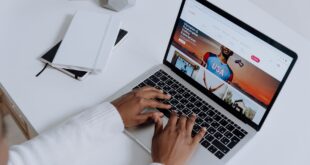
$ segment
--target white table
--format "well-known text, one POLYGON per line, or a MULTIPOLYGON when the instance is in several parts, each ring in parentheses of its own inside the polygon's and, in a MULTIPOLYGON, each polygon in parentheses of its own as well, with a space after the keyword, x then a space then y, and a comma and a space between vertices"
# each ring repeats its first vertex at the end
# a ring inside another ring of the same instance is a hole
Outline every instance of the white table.
MULTIPOLYGON (((167 46, 181 0, 138 0, 135 7, 119 13, 115 13, 102 9, 96 1, 80 1, 72 2, 65 0, 48 0, 42 1, 30 0, 26 1, 18 0, 6 0, 0 2, 0 81, 36 130, 40 133, 84 109, 99 102, 154 65, 161 63, 167 46), (44 65, 36 59, 60 40, 69 24, 72 14, 78 9, 89 10, 115 14, 119 15, 123 20, 123 27, 129 31, 129 35, 126 41, 115 50, 106 70, 99 75, 90 76, 85 80, 81 82, 73 79, 56 70, 48 69, 38 78, 34 76, 44 65)), ((277 100, 263 127, 256 137, 237 154, 229 163, 238 165, 245 164, 259 165, 264 164, 308 164, 309 160, 308 153, 310 134, 308 126, 310 125, 308 102, 309 95, 310 73, 309 61, 310 43, 293 31, 283 25, 278 21, 249 2, 241 0, 228 1, 222 0, 211 0, 216 4, 251 25, 299 53, 299 59, 292 73, 277 100)), ((103 160, 98 160, 98 165, 108 161, 112 164, 129 164, 138 165, 146 164, 151 159, 144 150, 124 135, 116 138, 108 147, 110 154, 103 160)), ((108 153, 103 149, 102 153, 108 153)))

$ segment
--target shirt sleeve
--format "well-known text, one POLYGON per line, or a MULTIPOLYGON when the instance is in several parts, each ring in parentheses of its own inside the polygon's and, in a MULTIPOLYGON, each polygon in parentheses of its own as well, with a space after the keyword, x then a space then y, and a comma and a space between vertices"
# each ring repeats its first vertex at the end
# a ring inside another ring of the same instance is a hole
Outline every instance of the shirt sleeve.
POLYGON ((157 163, 152 163, 149 165, 163 165, 165 164, 157 163))
POLYGON ((201 64, 205 64, 206 66, 207 60, 208 60, 210 56, 210 52, 209 52, 205 53, 205 55, 203 56, 203 60, 201 64))
POLYGON ((54 165, 77 164, 71 161, 76 158, 67 156, 69 155, 77 155, 76 153, 83 151, 83 154, 92 154, 87 151, 82 150, 96 143, 99 143, 106 138, 113 138, 116 134, 120 134, 124 129, 124 125, 120 115, 114 106, 110 103, 102 103, 84 111, 70 119, 66 122, 55 128, 41 134, 33 139, 22 144, 11 147, 9 153, 9 161, 8 165, 54 165))

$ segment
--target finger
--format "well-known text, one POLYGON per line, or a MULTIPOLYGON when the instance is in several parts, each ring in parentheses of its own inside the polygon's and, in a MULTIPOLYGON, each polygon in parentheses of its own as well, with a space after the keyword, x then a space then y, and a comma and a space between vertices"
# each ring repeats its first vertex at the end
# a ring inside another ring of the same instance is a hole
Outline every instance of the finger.
POLYGON ((154 136, 157 135, 159 135, 163 130, 163 123, 161 119, 160 119, 156 121, 155 121, 154 136))
POLYGON ((177 128, 181 130, 186 130, 186 123, 187 119, 186 116, 182 115, 181 116, 178 120, 177 123, 177 128))
POLYGON ((196 118, 196 114, 192 114, 189 118, 186 123, 186 128, 188 136, 189 135, 191 135, 193 128, 193 127, 195 123, 196 118))
POLYGON ((200 129, 199 133, 194 136, 193 139, 193 144, 195 145, 199 144, 199 143, 204 136, 206 132, 206 128, 204 127, 200 129))
POLYGON ((167 94, 164 93, 157 90, 155 91, 156 90, 152 90, 148 91, 144 91, 139 93, 138 95, 143 98, 150 99, 154 99, 156 98, 166 100, 171 98, 171 95, 167 94))
POLYGON ((139 125, 147 122, 151 120, 154 121, 155 121, 161 118, 164 115, 160 112, 149 112, 141 114, 136 117, 137 123, 139 125))
POLYGON ((145 99, 142 101, 143 110, 145 108, 153 108, 166 109, 170 109, 171 107, 171 105, 162 103, 155 100, 151 100, 145 99))
POLYGON ((175 129, 178 118, 177 115, 178 114, 174 111, 170 113, 170 117, 166 126, 165 129, 175 129))
POLYGON ((161 120, 161 118, 165 115, 161 112, 148 112, 140 115, 143 115, 141 116, 145 115, 149 116, 149 118, 153 120, 155 122, 159 120, 161 120))
POLYGON ((152 91, 161 91, 163 94, 162 90, 160 90, 154 87, 148 86, 144 86, 146 87, 143 87, 138 90, 139 92, 152 91))

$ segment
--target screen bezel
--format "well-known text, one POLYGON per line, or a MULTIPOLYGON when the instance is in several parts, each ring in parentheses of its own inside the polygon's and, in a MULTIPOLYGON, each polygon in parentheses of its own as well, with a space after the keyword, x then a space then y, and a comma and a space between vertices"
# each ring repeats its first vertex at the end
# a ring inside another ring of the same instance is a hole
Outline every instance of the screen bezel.
POLYGON ((167 59, 173 40, 174 33, 176 32, 177 28, 186 0, 182 0, 181 6, 177 17, 175 23, 165 55, 163 62, 163 64, 167 66, 174 72, 179 76, 192 85, 201 92, 203 93, 221 106, 236 117, 253 128, 258 131, 260 130, 264 122, 281 90, 287 79, 287 78, 296 62, 298 57, 296 53, 274 40, 262 33, 250 26, 233 16, 214 5, 209 2, 205 0, 195 0, 198 2, 219 15, 228 20, 257 37, 277 49, 289 56, 293 59, 287 71, 279 85, 269 105, 266 109, 266 111, 261 120, 259 124, 257 124, 252 121, 244 116, 240 114, 227 104, 224 101, 208 91, 206 88, 201 85, 196 81, 186 75, 169 62, 168 63, 167 59))

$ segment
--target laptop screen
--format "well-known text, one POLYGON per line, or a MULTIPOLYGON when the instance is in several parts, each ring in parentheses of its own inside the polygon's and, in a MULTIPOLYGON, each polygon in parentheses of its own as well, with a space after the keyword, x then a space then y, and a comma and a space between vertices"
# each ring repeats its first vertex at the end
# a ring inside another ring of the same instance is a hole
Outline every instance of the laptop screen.
POLYGON ((206 89, 209 93, 219 99, 237 113, 245 117, 256 125, 259 125, 269 107, 270 107, 275 96, 290 67, 293 62, 293 58, 258 37, 202 4, 193 0, 187 0, 184 5, 180 16, 177 21, 166 56, 165 61, 173 66, 206 89))

